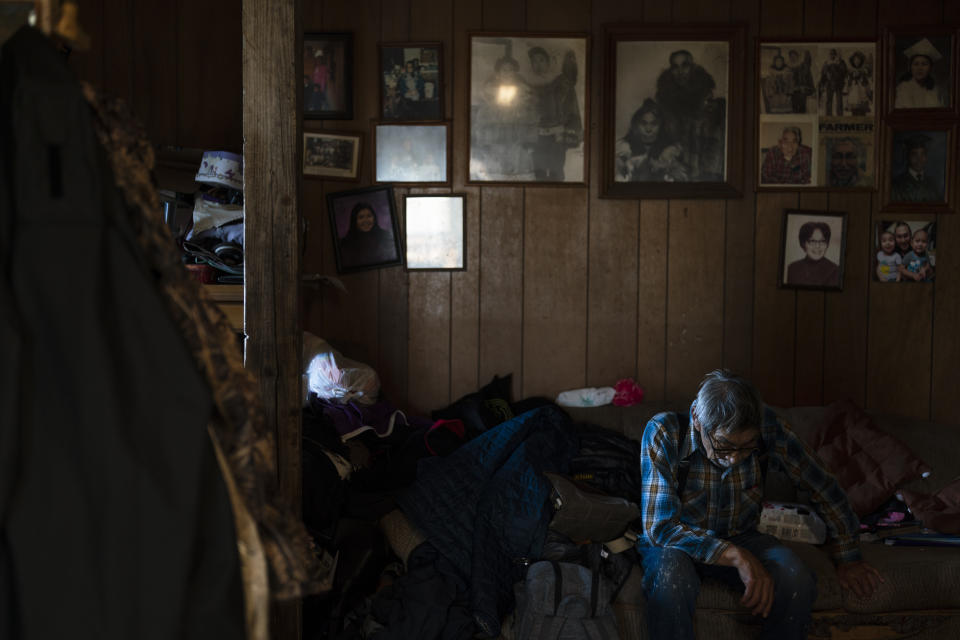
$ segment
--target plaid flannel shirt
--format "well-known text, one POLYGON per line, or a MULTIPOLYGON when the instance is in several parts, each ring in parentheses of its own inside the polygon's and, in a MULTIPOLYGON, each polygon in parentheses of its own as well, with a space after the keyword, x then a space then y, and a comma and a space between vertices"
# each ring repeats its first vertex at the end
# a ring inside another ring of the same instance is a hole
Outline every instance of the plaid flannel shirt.
MULTIPOLYGON (((762 508, 763 480, 759 453, 754 453, 730 468, 722 469, 708 460, 697 431, 689 426, 689 413, 659 413, 649 421, 643 434, 641 465, 643 488, 642 522, 644 539, 652 545, 682 549, 697 562, 716 564, 729 543, 724 539, 757 528, 762 508), (678 468, 681 460, 688 460, 690 464, 682 501, 678 496, 678 468)), ((859 521, 842 489, 820 460, 771 409, 765 408, 760 431, 769 469, 778 469, 789 475, 799 489, 810 492, 814 509, 826 523, 834 561, 838 563, 860 560, 859 539, 859 521)))

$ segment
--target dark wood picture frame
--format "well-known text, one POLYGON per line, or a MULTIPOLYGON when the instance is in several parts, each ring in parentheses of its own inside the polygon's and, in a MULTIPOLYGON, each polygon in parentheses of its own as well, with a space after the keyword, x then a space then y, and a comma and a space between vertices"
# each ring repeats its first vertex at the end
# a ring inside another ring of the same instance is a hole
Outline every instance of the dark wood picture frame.
POLYGON ((847 213, 841 212, 795 209, 785 209, 783 215, 778 276, 777 281, 780 288, 819 290, 842 290, 846 255, 847 213))
POLYGON ((353 119, 353 33, 305 33, 303 37, 303 118, 308 119, 353 119))
POLYGON ((742 195, 744 158, 742 130, 745 112, 743 71, 746 67, 745 24, 699 25, 612 24, 604 26, 605 61, 603 143, 601 147, 602 198, 730 198, 742 195))
POLYGON ((448 194, 404 194, 404 227, 405 267, 407 271, 462 271, 467 270, 466 195, 461 193, 448 194), (426 204, 435 201, 438 205, 433 211, 410 206, 414 202, 426 204), (457 210, 438 210, 442 200, 447 200, 449 204, 458 203, 457 210))
POLYGON ((878 84, 880 60, 876 41, 852 39, 757 40, 756 53, 756 142, 756 186, 758 191, 778 191, 782 190, 871 192, 877 189, 879 118, 882 99, 878 84))
POLYGON ((960 113, 960 99, 957 94, 960 89, 957 66, 960 59, 960 40, 957 29, 942 25, 911 25, 907 27, 886 27, 881 32, 881 44, 883 49, 885 113, 890 116, 903 117, 913 121, 919 118, 957 117, 960 113), (919 64, 915 70, 913 62, 921 57, 926 58, 928 65, 919 64), (924 79, 917 83, 916 73, 923 73, 924 79), (929 106, 937 102, 941 106, 929 106))
POLYGON ((332 180, 357 181, 359 178, 364 137, 362 132, 325 130, 326 131, 303 131, 303 173, 305 177, 332 180))
POLYGON ((373 126, 373 136, 374 182, 379 183, 448 186, 451 180, 451 147, 450 122, 419 123, 375 122, 373 126))
POLYGON ((379 72, 380 120, 384 122, 435 122, 444 120, 444 102, 445 84, 443 62, 443 47, 441 42, 390 42, 378 44, 379 72))
POLYGON ((883 212, 942 213, 952 213, 955 206, 955 171, 957 136, 957 126, 954 121, 939 119, 910 119, 901 124, 902 119, 891 118, 884 128, 883 147, 886 161, 882 175, 883 212), (922 173, 922 181, 918 183, 909 181, 913 151, 918 146, 924 146, 922 173), (927 200, 924 193, 929 186, 938 193, 941 186, 943 190, 943 199, 927 200), (918 199, 903 198, 904 193, 917 194, 918 199))
POLYGON ((469 98, 467 102, 468 148, 467 184, 521 184, 585 186, 588 182, 589 168, 590 36, 586 33, 551 33, 469 32, 469 98))
POLYGON ((398 218, 395 208, 394 192, 391 186, 375 186, 331 193, 327 193, 327 212, 331 230, 337 273, 345 273, 403 265, 403 256, 398 218), (370 218, 362 213, 365 209, 373 213, 373 223, 370 227, 370 218))

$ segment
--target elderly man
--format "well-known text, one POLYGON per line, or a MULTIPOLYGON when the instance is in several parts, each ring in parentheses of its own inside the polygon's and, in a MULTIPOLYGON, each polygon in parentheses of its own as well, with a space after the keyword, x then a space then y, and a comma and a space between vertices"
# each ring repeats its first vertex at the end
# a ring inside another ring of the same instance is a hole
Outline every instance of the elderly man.
POLYGON ((745 589, 740 602, 754 615, 762 618, 762 638, 784 640, 805 638, 816 593, 816 575, 788 548, 773 537, 757 532, 767 468, 785 472, 799 488, 809 492, 816 512, 826 521, 840 583, 860 597, 870 596, 883 579, 875 568, 861 560, 858 538, 859 523, 836 479, 824 469, 820 461, 773 411, 763 405, 759 393, 749 381, 722 369, 706 375, 689 413, 659 413, 645 427, 642 441, 641 464, 643 488, 642 533, 636 545, 643 562, 649 636, 658 639, 693 639, 693 616, 701 578, 708 575, 745 589))
POLYGON ((861 184, 862 175, 860 165, 863 153, 861 141, 849 136, 827 141, 827 158, 829 162, 828 183, 829 187, 846 187, 869 186, 861 184))
POLYGON ((802 144, 802 136, 800 128, 795 126, 784 127, 781 136, 776 145, 768 148, 761 167, 761 184, 810 184, 811 178, 811 169, 812 151, 810 147, 802 144))

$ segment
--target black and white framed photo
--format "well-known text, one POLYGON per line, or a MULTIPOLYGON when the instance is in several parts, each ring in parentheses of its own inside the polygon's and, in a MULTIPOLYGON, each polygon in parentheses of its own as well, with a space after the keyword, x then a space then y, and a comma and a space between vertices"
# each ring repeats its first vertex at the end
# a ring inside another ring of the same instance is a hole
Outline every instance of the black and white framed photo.
POLYGON ((741 194, 743 158, 742 136, 736 134, 743 121, 743 73, 745 63, 743 26, 692 26, 608 25, 605 29, 607 68, 604 91, 607 118, 602 149, 603 196, 630 198, 728 198, 741 194))
POLYGON ((390 186, 377 186, 327 194, 327 206, 333 241, 337 272, 342 273, 393 266, 403 264, 398 220, 394 207, 394 193, 390 186))
POLYGON ((956 31, 939 25, 926 27, 913 25, 907 29, 896 28, 884 30, 883 41, 886 50, 887 62, 888 112, 910 111, 916 115, 951 113, 957 113, 955 69, 957 56, 956 31))
POLYGON ((880 95, 877 89, 878 64, 876 43, 872 41, 760 41, 757 46, 758 154, 758 190, 809 188, 815 190, 872 190, 876 187, 877 145, 877 114, 880 95))
POLYGON ((909 217, 905 219, 884 219, 877 223, 876 229, 874 253, 872 257, 872 274, 875 281, 886 283, 905 282, 932 282, 935 276, 936 256, 936 221, 932 219, 916 219, 909 217))
POLYGON ((358 132, 316 132, 304 131, 303 170, 305 176, 337 180, 357 180, 359 176, 360 157, 362 145, 362 134, 358 132))
POLYGON ((406 42, 402 43, 384 43, 380 45, 380 77, 381 121, 438 121, 444 118, 443 95, 442 45, 438 42, 425 43, 406 42))
POLYGON ((588 40, 587 35, 472 33, 470 37, 469 161, 468 183, 528 183, 585 184, 587 180, 587 150, 588 40))
POLYGON ((374 126, 375 181, 383 183, 411 183, 441 185, 450 184, 449 123, 431 124, 381 124, 374 126))
POLYGON ((466 249, 465 196, 458 194, 427 194, 404 196, 405 262, 407 270, 466 270, 466 249))
POLYGON ((353 119, 353 87, 352 80, 353 68, 352 33, 305 33, 303 39, 303 113, 305 119, 353 119))
POLYGON ((885 176, 887 198, 883 211, 913 211, 919 213, 952 212, 952 150, 955 143, 955 125, 938 125, 930 124, 922 128, 903 128, 891 125, 887 127, 887 146, 889 154, 888 170, 885 176))
POLYGON ((788 209, 784 211, 778 285, 784 288, 832 290, 841 290, 845 263, 846 213, 810 210, 788 209))

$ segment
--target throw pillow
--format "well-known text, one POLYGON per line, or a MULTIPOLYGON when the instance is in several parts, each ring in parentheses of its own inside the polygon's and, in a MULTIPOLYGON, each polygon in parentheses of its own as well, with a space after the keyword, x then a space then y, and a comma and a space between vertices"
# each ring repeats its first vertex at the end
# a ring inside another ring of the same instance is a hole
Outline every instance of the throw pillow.
POLYGON ((901 491, 902 499, 908 506, 912 514, 923 523, 924 527, 946 534, 960 534, 960 476, 934 495, 906 490, 901 491))
POLYGON ((869 515, 888 500, 900 486, 929 472, 929 467, 900 440, 878 428, 871 417, 850 400, 836 402, 829 406, 822 423, 812 436, 810 444, 845 490, 857 516, 869 515))

